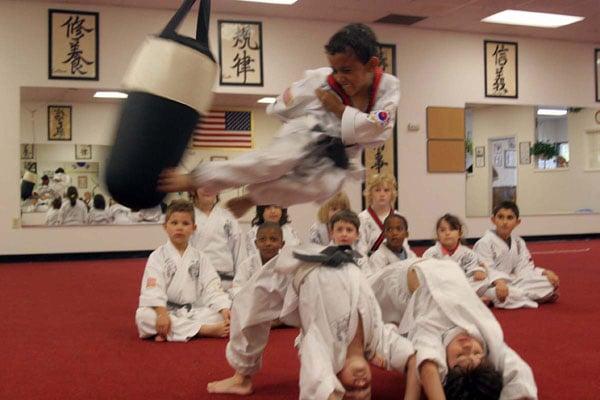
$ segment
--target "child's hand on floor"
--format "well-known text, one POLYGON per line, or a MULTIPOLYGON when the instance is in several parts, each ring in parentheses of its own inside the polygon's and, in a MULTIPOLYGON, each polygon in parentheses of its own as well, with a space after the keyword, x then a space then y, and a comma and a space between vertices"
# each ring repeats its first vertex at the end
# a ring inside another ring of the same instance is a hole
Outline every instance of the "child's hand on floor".
POLYGON ((166 313, 162 313, 157 315, 156 326, 157 335, 163 336, 165 339, 170 331, 171 325, 171 321, 169 315, 166 313))
POLYGON ((230 314, 230 309, 225 308, 225 309, 220 310, 220 312, 225 322, 229 324, 230 322, 231 317, 230 314))
POLYGON ((505 280, 499 279, 494 282, 496 289, 496 295, 499 302, 504 302, 508 296, 509 292, 509 290, 505 280))
POLYGON ((545 270, 543 273, 548 279, 550 283, 555 287, 553 288, 558 288, 559 284, 559 279, 558 277, 553 271, 549 270, 545 270))

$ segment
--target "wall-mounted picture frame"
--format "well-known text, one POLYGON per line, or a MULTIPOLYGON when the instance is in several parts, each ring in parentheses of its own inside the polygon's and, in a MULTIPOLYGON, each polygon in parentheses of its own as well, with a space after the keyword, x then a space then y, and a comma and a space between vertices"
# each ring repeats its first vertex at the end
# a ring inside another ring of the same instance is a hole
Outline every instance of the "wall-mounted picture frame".
POLYGON ((28 171, 37 174, 37 162, 25 161, 24 160, 23 167, 25 171, 28 171))
POLYGON ((218 27, 219 64, 220 76, 219 81, 221 85, 250 86, 263 86, 262 22, 256 21, 246 21, 218 20, 218 27))
POLYGON ((530 164, 531 162, 531 154, 530 152, 531 142, 527 141, 529 142, 520 142, 519 145, 519 164, 524 165, 530 164))
POLYGON ((481 156, 476 156, 475 161, 475 167, 480 168, 486 167, 485 166, 485 156, 483 155, 481 156))
POLYGON ((480 157, 484 157, 485 155, 485 146, 476 146, 475 149, 475 156, 480 157))
POLYGON ((21 160, 33 160, 35 157, 35 153, 34 144, 26 143, 28 144, 20 144, 20 156, 21 160))
POLYGON ((81 175, 77 177, 77 188, 80 189, 87 189, 88 187, 88 176, 84 175, 81 175))
POLYGON ((510 149, 504 151, 504 168, 516 168, 517 164, 516 157, 516 151, 512 149, 510 149))
POLYGON ((91 160, 92 158, 92 145, 86 144, 76 144, 75 147, 75 159, 78 160, 91 160))
POLYGON ((484 40, 484 69, 485 97, 518 98, 518 43, 514 42, 509 42, 488 40, 484 40))
POLYGON ((48 141, 70 141, 72 138, 72 106, 56 105, 48 105, 48 141))
POLYGON ((48 79, 89 80, 99 80, 99 13, 95 12, 71 10, 49 9, 48 20, 49 37, 48 50, 48 79))
POLYGON ((594 55, 595 85, 595 100, 596 102, 600 102, 600 49, 595 49, 594 55))
POLYGON ((228 157, 226 156, 210 156, 210 161, 224 161, 228 160, 228 157))

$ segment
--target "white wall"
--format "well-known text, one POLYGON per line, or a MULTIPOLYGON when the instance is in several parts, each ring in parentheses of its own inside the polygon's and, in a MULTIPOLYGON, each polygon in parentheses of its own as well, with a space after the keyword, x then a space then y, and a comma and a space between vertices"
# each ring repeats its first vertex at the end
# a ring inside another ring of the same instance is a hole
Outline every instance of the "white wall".
MULTIPOLYGON (((506 39, 519 41, 519 99, 502 101, 507 104, 560 104, 594 107, 592 56, 594 45, 489 35, 465 34, 373 25, 382 43, 396 43, 398 71, 404 93, 399 108, 398 150, 401 211, 409 218, 412 239, 431 238, 435 218, 446 211, 465 216, 465 174, 430 174, 426 173, 425 109, 428 105, 462 107, 467 102, 499 102, 484 98, 482 48, 484 39, 506 39), (422 131, 408 133, 406 127, 409 122, 420 124, 422 131)), ((117 88, 132 53, 146 34, 159 31, 172 13, 164 11, 27 2, 2 0, 0 4, 0 110, 1 168, 0 185, 5 188, 18 187, 20 113, 19 108, 19 87, 24 86, 96 87, 117 88), (47 11, 48 7, 100 11, 100 82, 47 80, 47 11)), ((0 216, 0 254, 109 251, 151 249, 165 239, 159 227, 135 226, 129 227, 12 229, 13 220, 19 216, 18 190, 2 192, 0 216)), ((217 49, 215 37, 217 18, 261 20, 263 24, 265 87, 222 87, 219 92, 269 94, 279 93, 305 69, 327 64, 322 45, 343 23, 252 17, 240 15, 213 15, 211 27, 213 49, 217 49)), ((523 234, 545 234, 597 232, 600 225, 600 215, 588 216, 545 216, 526 218, 519 231, 523 234)), ((296 229, 302 232, 313 222, 315 207, 299 205, 291 210, 296 229)), ((480 235, 488 225, 488 218, 466 219, 471 235, 480 235)), ((360 204, 358 185, 352 185, 349 191, 355 206, 360 204)), ((181 33, 190 34, 194 30, 188 22, 181 33)))

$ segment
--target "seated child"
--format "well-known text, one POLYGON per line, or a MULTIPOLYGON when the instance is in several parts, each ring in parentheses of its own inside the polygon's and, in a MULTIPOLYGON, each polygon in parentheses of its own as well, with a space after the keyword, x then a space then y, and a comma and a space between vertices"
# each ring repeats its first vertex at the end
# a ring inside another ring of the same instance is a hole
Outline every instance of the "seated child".
POLYGON ((485 266, 478 261, 477 253, 460 243, 463 236, 463 226, 460 220, 455 216, 451 214, 446 214, 439 218, 436 224, 436 229, 437 239, 436 244, 425 251, 422 258, 450 259, 456 262, 463 270, 468 279, 471 286, 482 300, 487 303, 491 300, 483 296, 490 285, 487 275, 485 266))
POLYGON ((198 227, 191 238, 191 242, 193 246, 204 253, 210 260, 220 277, 222 285, 225 290, 229 290, 241 264, 247 257, 247 252, 242 231, 236 218, 227 210, 222 208, 217 204, 218 196, 207 192, 199 188, 192 196, 194 203, 195 216, 198 227))
POLYGON ((378 146, 391 136, 400 95, 398 78, 384 72, 379 66, 379 49, 376 36, 370 28, 363 24, 349 24, 333 35, 325 47, 331 68, 322 68, 306 72, 304 79, 294 83, 267 108, 267 113, 277 116, 284 123, 271 144, 264 148, 244 154, 231 160, 199 164, 190 175, 179 175, 167 170, 159 181, 159 191, 179 191, 201 186, 215 193, 234 187, 248 185, 248 194, 228 202, 228 207, 237 218, 253 206, 260 204, 278 204, 283 207, 314 201, 320 203, 339 191, 347 177, 359 179, 364 174, 356 159, 365 146, 378 146))
POLYGON ((135 222, 144 223, 160 223, 162 219, 163 215, 161 205, 156 206, 151 208, 141 209, 136 213, 134 220, 135 222))
POLYGON ((189 239, 195 229, 193 204, 183 200, 175 200, 168 206, 164 228, 169 238, 168 242, 152 252, 147 262, 142 281, 138 308, 136 312, 135 319, 140 338, 154 337, 156 341, 186 341, 194 337, 227 337, 229 333, 229 319, 231 302, 228 295, 222 290, 219 278, 209 261, 201 252, 189 245, 189 239))
POLYGON ((537 307, 538 303, 553 302, 558 298, 559 278, 553 271, 535 266, 524 240, 512 232, 520 223, 519 210, 516 204, 510 201, 504 201, 494 208, 491 220, 497 229, 487 231, 481 239, 475 243, 473 250, 477 253, 479 260, 488 268, 489 280, 494 287, 487 292, 486 296, 492 298, 496 307, 504 308, 537 307))
POLYGON ((382 246, 372 254, 369 258, 373 273, 390 264, 400 261, 418 257, 409 247, 406 240, 408 237, 408 224, 406 218, 398 214, 390 214, 384 221, 384 233, 385 240, 382 246))
POLYGON ((260 254, 254 254, 250 256, 243 261, 236 272, 230 293, 234 297, 241 289, 260 268, 276 256, 284 245, 283 235, 281 227, 278 223, 270 222, 265 222, 257 228, 255 244, 260 254))
POLYGON ((339 211, 344 210, 351 209, 348 197, 344 192, 339 192, 326 201, 320 208, 318 212, 318 221, 311 226, 309 230, 309 242, 326 246, 331 242, 329 231, 329 222, 332 216, 339 211))
MULTIPOLYGON (((207 390, 212 393, 248 394, 252 392, 252 376, 260 370, 262 353, 268 341, 270 321, 279 317, 288 324, 301 327, 302 333, 299 346, 301 366, 300 371, 300 399, 322 400, 348 398, 363 399, 370 398, 371 376, 367 361, 376 359, 379 366, 403 372, 408 365, 408 376, 416 376, 412 346, 406 339, 395 333, 392 326, 383 324, 376 300, 364 276, 353 262, 353 252, 348 246, 357 239, 359 222, 357 215, 349 211, 337 212, 331 221, 333 242, 338 246, 325 248, 309 244, 303 251, 286 247, 274 261, 266 264, 241 290, 234 299, 231 337, 227 347, 226 356, 235 373, 232 377, 209 384, 207 390)), ((414 392, 418 385, 415 380, 406 383, 414 392)))
POLYGON ((287 208, 283 208, 277 205, 272 204, 270 205, 262 205, 256 207, 256 214, 251 223, 252 227, 246 234, 246 251, 247 255, 258 254, 258 250, 255 244, 258 227, 265 222, 272 222, 280 225, 283 233, 283 240, 285 245, 292 247, 298 246, 300 243, 300 239, 292 227, 287 212, 287 208))
POLYGON ((46 214, 45 225, 60 225, 61 223, 59 216, 59 211, 61 207, 62 203, 61 197, 55 197, 52 201, 51 206, 48 210, 46 214))
POLYGON ((448 385, 446 393, 454 393, 452 398, 495 399, 537 399, 537 388, 530 367, 504 342, 502 329, 490 310, 481 302, 471 287, 459 265, 451 260, 422 259, 412 263, 402 262, 392 268, 384 269, 371 279, 394 293, 389 296, 399 298, 398 316, 400 320, 398 331, 410 339, 416 350, 416 364, 422 386, 428 399, 445 399, 443 383, 448 385), (469 392, 471 396, 464 397, 469 392))
POLYGON ((90 210, 88 214, 88 224, 94 224, 92 225, 101 224, 110 224, 111 222, 110 214, 106 208, 106 204, 104 196, 100 194, 96 194, 93 198, 93 206, 90 210))
POLYGON ((110 199, 109 215, 113 224, 122 225, 127 225, 132 223, 131 214, 131 209, 114 201, 114 199, 110 199))
POLYGON ((66 197, 68 201, 62 203, 59 213, 60 224, 65 225, 82 225, 87 223, 87 216, 88 212, 87 207, 83 201, 78 198, 78 190, 73 186, 68 186, 66 193, 66 197))

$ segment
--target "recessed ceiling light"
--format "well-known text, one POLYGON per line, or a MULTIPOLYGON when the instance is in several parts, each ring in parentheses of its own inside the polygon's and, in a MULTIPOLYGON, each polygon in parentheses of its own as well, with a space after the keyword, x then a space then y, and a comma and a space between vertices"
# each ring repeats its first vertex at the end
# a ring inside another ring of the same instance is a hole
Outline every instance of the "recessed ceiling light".
POLYGON ((275 103, 276 99, 275 97, 263 97, 256 102, 260 103, 269 104, 275 103))
POLYGON ((565 109, 539 109, 538 108, 537 115, 546 116, 562 116, 567 114, 567 110, 565 109))
POLYGON ((126 93, 114 91, 98 91, 94 94, 93 98, 102 98, 121 99, 129 97, 126 93))
POLYGON ((237 0, 240 1, 252 2, 265 3, 274 4, 291 5, 297 2, 297 0, 237 0))
POLYGON ((487 17, 480 21, 484 22, 501 24, 518 25, 548 28, 555 28, 575 23, 584 19, 584 17, 547 13, 533 12, 514 10, 508 9, 487 17))

